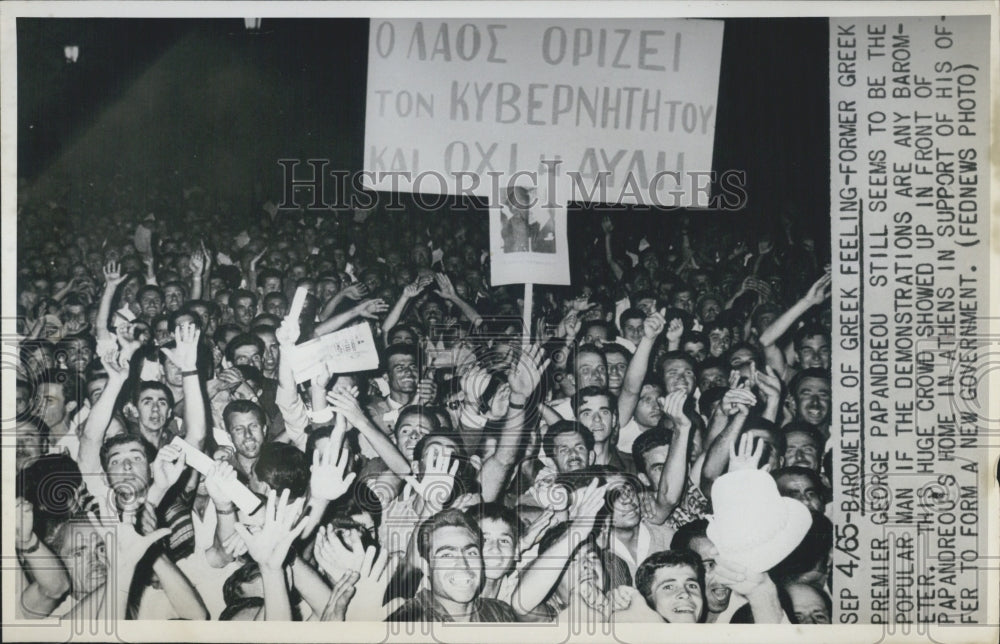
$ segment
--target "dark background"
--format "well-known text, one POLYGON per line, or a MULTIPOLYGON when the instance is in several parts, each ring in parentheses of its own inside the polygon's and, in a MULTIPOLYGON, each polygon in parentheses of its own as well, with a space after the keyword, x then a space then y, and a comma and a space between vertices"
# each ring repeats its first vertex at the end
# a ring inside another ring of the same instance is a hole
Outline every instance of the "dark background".
MULTIPOLYGON (((140 189, 159 173, 195 176, 248 213, 260 213, 261 202, 281 199, 281 158, 330 158, 334 167, 360 171, 363 157, 368 20, 358 19, 264 19, 262 34, 248 34, 241 19, 22 19, 17 20, 18 82, 18 174, 23 198, 43 199, 56 182, 74 184, 74 191, 92 181, 127 181, 140 189), (78 44, 81 56, 76 64, 65 63, 63 45, 78 44)), ((818 249, 829 246, 829 179, 828 26, 826 19, 726 19, 714 148, 714 170, 738 169, 747 172, 747 207, 735 213, 697 212, 726 227, 773 228, 778 213, 794 218, 797 233, 815 236, 818 249)), ((664 213, 632 213, 626 226, 663 225, 664 213)))

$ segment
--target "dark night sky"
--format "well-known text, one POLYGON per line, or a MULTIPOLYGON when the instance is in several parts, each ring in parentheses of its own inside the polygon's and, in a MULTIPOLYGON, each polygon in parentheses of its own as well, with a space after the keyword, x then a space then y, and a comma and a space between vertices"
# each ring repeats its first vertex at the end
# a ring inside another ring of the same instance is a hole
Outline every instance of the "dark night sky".
MULTIPOLYGON (((189 20, 111 19, 23 19, 18 19, 18 172, 31 189, 43 186, 46 175, 72 176, 77 168, 109 179, 124 167, 130 181, 177 169, 197 175, 247 205, 278 197, 281 176, 277 158, 323 157, 344 168, 360 170, 363 158, 364 118, 368 20, 355 19, 264 20, 264 34, 250 36, 239 19, 189 20), (65 64, 61 47, 72 42, 82 48, 76 65, 65 64)), ((740 169, 748 171, 749 204, 744 212, 719 216, 743 221, 783 211, 792 214, 822 239, 829 237, 828 38, 826 19, 726 19, 714 151, 715 170, 740 169)))

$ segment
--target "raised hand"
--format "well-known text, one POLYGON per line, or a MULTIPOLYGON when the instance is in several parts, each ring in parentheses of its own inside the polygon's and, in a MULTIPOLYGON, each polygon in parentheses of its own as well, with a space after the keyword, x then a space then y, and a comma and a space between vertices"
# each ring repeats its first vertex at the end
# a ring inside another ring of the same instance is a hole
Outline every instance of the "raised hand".
POLYGON ((284 489, 279 499, 273 490, 269 492, 264 518, 263 526, 253 534, 247 527, 239 523, 235 524, 234 528, 246 544, 248 553, 258 564, 263 569, 277 570, 282 568, 290 546, 306 526, 305 517, 301 516, 305 498, 301 498, 293 502, 289 502, 289 489, 284 489))
POLYGON ((339 534, 328 525, 320 527, 317 532, 315 540, 314 554, 321 569, 331 579, 336 579, 346 572, 360 573, 363 567, 365 551, 361 544, 360 537, 356 530, 343 530, 339 534))
POLYGON ((175 348, 165 348, 161 349, 170 361, 182 371, 188 371, 197 370, 197 363, 199 340, 201 332, 195 325, 191 323, 177 326, 174 331, 174 336, 176 344, 175 348))
POLYGON ((682 320, 678 318, 671 319, 667 328, 666 336, 669 342, 674 343, 678 343, 684 331, 684 326, 682 320))
POLYGON ((724 394, 720 408, 726 415, 732 416, 739 414, 748 415, 750 410, 756 405, 757 399, 753 392, 746 388, 746 383, 735 388, 731 388, 724 394))
POLYGON ((352 300, 361 300, 364 296, 368 294, 368 286, 363 282, 359 282, 343 288, 343 294, 348 298, 352 300))
POLYGON ((587 487, 576 491, 573 494, 568 516, 572 529, 578 529, 588 534, 593 527, 599 513, 605 503, 605 495, 608 485, 599 485, 598 479, 594 478, 587 487))
POLYGON ((330 440, 324 448, 315 450, 313 457, 309 490, 313 498, 331 501, 339 498, 345 494, 357 476, 354 472, 347 472, 351 459, 349 450, 344 446, 340 446, 330 440))
POLYGON ((108 261, 103 269, 103 273, 106 288, 111 289, 117 287, 120 283, 124 281, 125 277, 120 271, 120 264, 115 261, 108 261))
POLYGON ((607 236, 613 232, 614 228, 611 218, 606 214, 602 219, 601 226, 603 231, 607 236))
POLYGON ((377 319, 379 315, 386 312, 389 308, 382 298, 365 300, 357 306, 355 310, 359 316, 371 319, 377 319))
POLYGON ((519 552, 523 553, 529 550, 537 544, 547 529, 553 524, 553 520, 555 516, 555 511, 552 507, 547 507, 533 520, 521 534, 518 546, 519 552))
POLYGON ((178 481, 186 466, 186 455, 182 449, 172 444, 167 444, 160 448, 151 466, 152 486, 164 491, 169 489, 178 481))
POLYGON ((321 615, 321 621, 345 621, 347 608, 356 594, 356 585, 360 578, 360 573, 353 571, 346 571, 339 579, 335 579, 328 601, 321 615))
POLYGON ((194 276, 200 277, 203 273, 205 269, 205 257, 201 250, 196 250, 191 253, 189 260, 189 266, 194 276))
POLYGON ((551 361, 544 359, 544 351, 539 344, 523 348, 517 361, 508 372, 508 382, 510 386, 510 392, 526 398, 532 394, 539 384, 543 373, 551 361))
POLYGON ((453 458, 454 448, 437 445, 432 445, 428 448, 429 460, 419 481, 414 475, 406 476, 404 479, 416 493, 420 495, 429 506, 436 512, 443 508, 454 487, 455 478, 459 465, 459 461, 453 458))
POLYGON ((343 415, 353 426, 358 427, 365 421, 365 416, 358 403, 356 397, 349 392, 342 389, 335 388, 327 393, 327 401, 333 409, 339 415, 343 415))
POLYGON ((382 601, 392 574, 389 564, 388 548, 381 548, 377 555, 375 547, 370 547, 365 550, 359 578, 356 585, 355 601, 351 601, 347 609, 345 618, 349 621, 385 621, 386 615, 382 601))
POLYGON ((764 451, 765 441, 756 439, 750 433, 746 433, 740 438, 738 447, 733 444, 729 445, 729 472, 744 470, 753 470, 762 469, 766 472, 770 471, 770 464, 765 464, 762 468, 758 467, 764 451))
POLYGON ((811 286, 803 298, 810 306, 821 305, 830 295, 829 288, 832 282, 832 275, 828 270, 811 286))
POLYGON ((129 362, 123 359, 123 353, 116 348, 111 348, 100 356, 100 360, 108 375, 109 379, 119 383, 123 383, 127 380, 129 373, 129 362))
POLYGON ((663 331, 666 325, 664 314, 665 308, 660 311, 657 311, 645 318, 643 322, 643 335, 644 339, 655 340, 663 331))
POLYGON ((685 413, 683 409, 687 396, 686 391, 681 390, 673 392, 662 398, 657 399, 663 413, 672 421, 675 428, 682 431, 690 430, 691 426, 691 422, 685 413))
POLYGON ((434 277, 437 287, 434 292, 444 299, 451 300, 456 298, 457 294, 449 277, 442 273, 435 273, 434 277))
POLYGON ((205 474, 205 484, 206 490, 217 509, 226 509, 231 507, 233 502, 227 490, 229 485, 237 481, 237 472, 230 463, 217 459, 205 474))
POLYGON ((756 385, 763 395, 770 401, 778 401, 781 394, 781 380, 770 366, 767 366, 765 371, 761 371, 757 370, 755 364, 751 362, 751 383, 756 385))
POLYGON ((717 555, 714 576, 724 585, 730 588, 735 592, 745 597, 752 596, 760 587, 766 587, 769 583, 773 583, 765 572, 755 572, 750 570, 745 566, 717 555))

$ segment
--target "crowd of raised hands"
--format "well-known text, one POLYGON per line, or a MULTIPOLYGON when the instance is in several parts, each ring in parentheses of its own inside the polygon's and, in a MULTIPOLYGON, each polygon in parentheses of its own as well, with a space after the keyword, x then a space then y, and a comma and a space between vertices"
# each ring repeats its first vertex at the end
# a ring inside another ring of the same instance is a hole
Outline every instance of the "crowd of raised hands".
POLYGON ((573 287, 537 287, 528 329, 522 323, 523 291, 490 285, 485 217, 376 216, 343 220, 294 213, 260 221, 204 216, 101 222, 86 230, 65 220, 52 228, 54 237, 23 238, 18 280, 17 536, 20 618, 75 615, 107 619, 168 619, 374 621, 829 622, 830 476, 826 447, 830 425, 829 272, 811 245, 763 233, 758 241, 718 233, 690 222, 654 233, 629 230, 611 217, 579 220, 594 242, 573 252, 573 287), (771 544, 776 561, 711 536, 733 506, 747 511, 747 540, 771 544), (349 353, 362 324, 375 339, 378 367, 364 371, 344 369, 336 351, 349 353), (793 544, 774 516, 802 528, 793 544))

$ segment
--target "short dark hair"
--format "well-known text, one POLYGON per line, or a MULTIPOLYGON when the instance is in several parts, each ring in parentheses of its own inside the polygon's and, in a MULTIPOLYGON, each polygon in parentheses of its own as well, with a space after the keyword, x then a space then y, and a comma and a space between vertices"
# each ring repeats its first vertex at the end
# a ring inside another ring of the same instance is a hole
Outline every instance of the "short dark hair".
POLYGON ((807 323, 795 331, 793 335, 793 346, 795 351, 799 350, 802 344, 806 339, 817 336, 822 336, 826 338, 829 343, 830 339, 830 334, 828 330, 818 323, 807 323))
POLYGON ((241 333, 230 340, 226 347, 225 356, 229 363, 233 363, 235 356, 235 351, 239 348, 252 345, 256 347, 262 357, 265 351, 265 347, 263 341, 257 335, 248 332, 241 333))
POLYGON ((393 427, 393 433, 394 435, 401 425, 402 420, 406 417, 417 415, 425 418, 429 420, 431 425, 431 433, 440 433, 441 429, 440 422, 434 412, 421 405, 412 404, 401 408, 397 416, 396 422, 393 427))
POLYGON ((405 343, 398 343, 387 346, 384 352, 384 363, 387 367, 390 358, 397 355, 403 355, 412 357, 414 360, 418 360, 418 353, 417 349, 414 345, 405 343))
POLYGON ((46 384, 57 385, 61 388, 65 403, 75 402, 80 403, 85 397, 86 390, 85 383, 76 373, 67 369, 55 368, 44 370, 39 376, 35 382, 35 392, 37 393, 40 385, 46 384))
POLYGON ((804 421, 793 421, 782 427, 782 431, 785 436, 792 432, 797 432, 807 434, 815 443, 817 447, 817 451, 821 454, 825 451, 826 439, 816 426, 804 421))
POLYGON ((685 352, 681 350, 675 350, 673 351, 669 351, 660 356, 656 364, 656 373, 662 375, 662 371, 665 364, 670 361, 681 360, 687 363, 694 372, 697 368, 697 365, 693 359, 685 352))
POLYGON ((703 344, 706 348, 710 345, 710 341, 706 334, 701 331, 686 330, 680 339, 680 346, 682 349, 686 343, 698 343, 703 344))
MULTIPOLYGON (((245 600, 254 598, 245 596, 241 587, 242 585, 251 581, 261 575, 257 561, 249 560, 231 574, 224 583, 223 588, 223 597, 228 609, 236 606, 240 602, 245 600)), ((241 606, 240 609, 245 608, 245 606, 241 606)))
POLYGON ((617 415, 617 407, 618 397, 605 387, 589 386, 577 391, 571 398, 571 403, 575 415, 577 415, 584 399, 591 397, 604 397, 608 399, 609 406, 614 414, 617 415))
MULTIPOLYGON (((676 550, 673 549, 654 553, 645 559, 637 569, 635 577, 635 585, 646 601, 650 608, 655 609, 652 591, 652 585, 656 571, 664 567, 689 566, 694 570, 703 594, 705 586, 705 574, 704 567, 700 558, 697 554, 688 550, 676 550)), ((703 600, 702 605, 703 614, 706 606, 703 600)), ((696 621, 701 622, 701 614, 696 621)))
POLYGON ((232 415, 238 413, 250 413, 254 414, 261 425, 266 427, 267 423, 267 415, 259 405, 250 400, 236 399, 230 401, 223 410, 223 419, 227 433, 230 428, 230 420, 232 415))
POLYGON ((466 512, 471 518, 476 519, 481 527, 482 522, 488 519, 502 522, 506 524, 510 527, 515 544, 519 541, 523 526, 522 522, 516 511, 512 508, 505 505, 501 502, 495 501, 496 502, 486 503, 469 508, 466 512))
POLYGON ((617 354, 623 356, 626 360, 626 362, 630 361, 632 357, 633 353, 620 344, 613 342, 602 344, 602 350, 606 358, 612 354, 617 354))
POLYGON ((281 490, 288 489, 291 498, 299 498, 305 496, 308 490, 310 478, 310 470, 305 458, 304 453, 294 446, 286 443, 270 442, 264 444, 261 448, 259 457, 254 467, 254 471, 260 481, 267 483, 271 488, 280 493, 281 490))
POLYGON ((562 420, 551 425, 543 437, 542 442, 542 449, 543 453, 550 458, 554 458, 555 442, 556 437, 563 434, 576 433, 580 434, 583 438, 586 446, 588 450, 593 450, 595 444, 595 440, 593 435, 587 427, 576 421, 568 420, 562 420))
POLYGON ((691 544, 695 538, 704 538, 708 539, 707 530, 709 524, 707 519, 702 518, 691 521, 679 527, 672 538, 670 546, 671 550, 692 550, 691 544))
MULTIPOLYGON (((751 415, 747 420, 736 438, 737 444, 743 435, 755 430, 762 430, 767 432, 771 437, 779 456, 783 456, 787 445, 785 435, 773 422, 765 418, 759 416, 751 415)), ((762 456, 762 462, 766 462, 769 459, 768 446, 762 456)))
POLYGON ((716 368, 721 370, 728 375, 731 369, 729 364, 720 357, 709 356, 696 366, 696 371, 697 377, 699 380, 706 369, 716 368))
POLYGON ((566 373, 575 377, 575 364, 580 354, 589 353, 596 355, 601 356, 602 360, 605 360, 603 351, 597 345, 590 343, 585 343, 578 346, 574 349, 571 348, 568 353, 565 369, 566 373))
POLYGON ((102 468, 106 473, 111 450, 118 446, 130 443, 137 443, 142 447, 147 459, 147 463, 152 464, 156 457, 157 453, 157 449, 138 434, 124 433, 107 438, 102 444, 100 450, 100 460, 102 468))
POLYGON ((482 539, 481 529, 476 519, 457 509, 445 509, 433 515, 421 523, 417 530, 417 550, 420 557, 429 562, 431 561, 431 541, 434 531, 444 527, 460 527, 469 530, 475 536, 481 547, 482 539))
POLYGON ((831 377, 829 371, 818 367, 811 367, 800 371, 793 377, 789 384, 788 391, 797 401, 799 387, 805 379, 810 378, 824 379, 827 383, 831 383, 831 377))
POLYGON ((818 472, 809 468, 801 466, 784 466, 770 473, 776 482, 781 475, 798 475, 807 477, 812 484, 824 503, 828 503, 832 500, 830 491, 823 482, 818 472))
POLYGON ((637 472, 649 475, 645 464, 644 455, 653 449, 663 446, 669 446, 672 442, 672 433, 661 427, 654 427, 643 432, 635 439, 632 445, 632 456, 637 472))
POLYGON ((169 409, 172 411, 175 404, 175 400, 172 392, 168 386, 161 382, 150 380, 144 380, 138 382, 133 389, 132 404, 138 406, 142 392, 149 390, 156 390, 164 393, 168 403, 169 409))
POLYGON ((230 297, 233 304, 239 299, 244 298, 249 298, 252 302, 251 306, 256 308, 258 301, 257 294, 253 291, 246 289, 235 289, 232 293, 230 297))
POLYGON ((698 404, 701 414, 707 417, 711 415, 712 406, 717 402, 721 401, 728 391, 728 387, 722 386, 718 386, 710 388, 701 394, 698 404))
POLYGON ((619 317, 619 329, 624 331, 625 323, 628 321, 634 319, 645 320, 646 314, 641 310, 634 307, 629 307, 623 311, 619 317))
POLYGON ((256 288, 263 288, 266 280, 268 279, 277 278, 283 282, 283 276, 281 272, 273 268, 263 268, 257 273, 256 282, 256 288))

